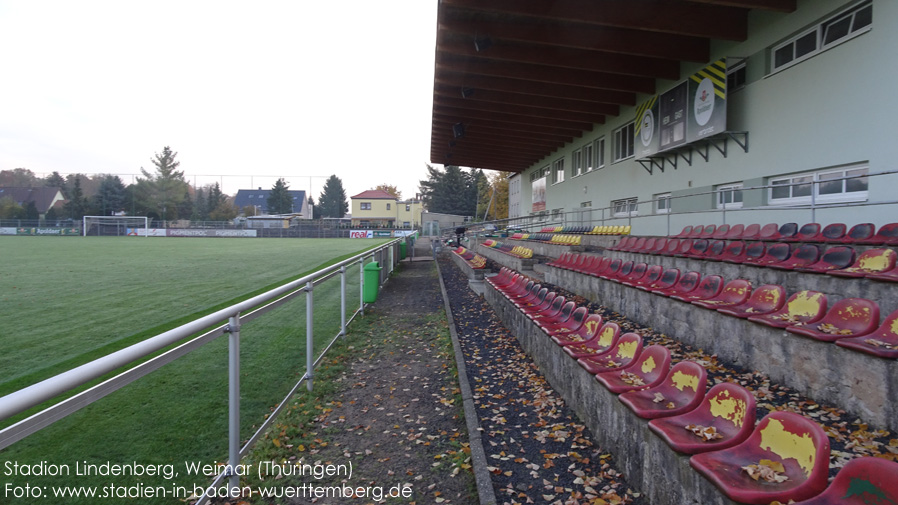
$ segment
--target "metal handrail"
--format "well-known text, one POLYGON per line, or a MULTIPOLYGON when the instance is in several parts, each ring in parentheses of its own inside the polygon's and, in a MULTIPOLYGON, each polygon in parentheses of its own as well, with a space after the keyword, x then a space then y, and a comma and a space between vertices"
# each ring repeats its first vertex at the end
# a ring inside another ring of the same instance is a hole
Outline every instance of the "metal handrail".
MULTIPOLYGON (((314 370, 339 337, 345 338, 347 325, 359 314, 364 314, 364 263, 366 259, 386 261, 389 267, 378 279, 382 285, 393 271, 395 252, 404 237, 366 251, 323 269, 120 350, 7 395, 0 398, 0 420, 6 419, 85 384, 121 367, 134 364, 171 345, 200 332, 205 332, 92 387, 45 409, 0 431, 0 450, 38 431, 225 334, 229 336, 229 464, 208 489, 214 488, 224 477, 230 477, 229 487, 238 488, 238 475, 229 473, 227 469, 236 468, 240 458, 264 432, 303 382, 312 391, 314 370), (304 293, 306 294, 306 348, 307 362, 306 372, 244 446, 239 446, 239 330, 241 324, 252 320, 304 293), (341 277, 341 325, 339 331, 315 360, 313 344, 314 329, 312 313, 314 307, 312 293, 316 286, 338 275, 341 277), (360 304, 347 321, 346 314, 346 267, 359 263, 360 279, 360 304)), ((205 503, 209 497, 203 496, 198 503, 205 503)))

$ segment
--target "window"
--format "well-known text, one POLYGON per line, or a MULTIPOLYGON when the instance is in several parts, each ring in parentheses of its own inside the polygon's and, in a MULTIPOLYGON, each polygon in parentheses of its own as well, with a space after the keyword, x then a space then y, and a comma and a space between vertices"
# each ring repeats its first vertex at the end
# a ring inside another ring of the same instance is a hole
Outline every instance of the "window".
POLYGON ((719 186, 717 189, 718 194, 717 201, 717 207, 725 209, 742 208, 743 200, 742 190, 743 184, 739 183, 737 184, 732 184, 719 186))
POLYGON ((560 219, 563 213, 563 209, 562 208, 552 209, 552 218, 555 219, 560 219))
POLYGON ((411 211, 411 206, 410 204, 406 204, 405 206, 405 210, 407 211, 411 211))
POLYGON ((595 167, 595 163, 593 151, 593 144, 592 143, 585 145, 582 149, 582 158, 586 173, 587 172, 592 171, 595 167))
POLYGON ((592 206, 592 202, 590 201, 586 201, 588 202, 581 202, 580 207, 583 208, 591 208, 592 206))
POLYGON ((530 176, 531 183, 539 179, 548 175, 549 171, 549 167, 547 166, 539 170, 534 171, 530 176))
POLYGON ((594 165, 596 169, 602 169, 605 165, 605 139, 606 138, 602 137, 594 142, 595 148, 595 163, 594 165))
POLYGON ((386 205, 386 210, 391 210, 391 205, 392 204, 388 203, 386 205))
POLYGON ((654 199, 656 200, 656 213, 658 214, 669 213, 671 210, 671 193, 664 193, 662 194, 655 195, 654 199))
POLYGON ((556 184, 564 181, 564 158, 560 158, 554 162, 552 166, 553 178, 553 183, 556 184))
POLYGON ((363 210, 371 210, 371 203, 369 202, 363 202, 361 203, 360 204, 360 209, 363 210))
POLYGON ((634 155, 634 135, 635 123, 632 122, 614 131, 614 162, 619 162, 634 155))
POLYGON ((612 201, 612 212, 614 217, 625 217, 638 215, 637 208, 637 198, 630 198, 612 201))
POLYGON ((742 60, 731 67, 727 69, 727 93, 744 88, 746 83, 746 60, 742 60))
POLYGON ((575 177, 585 172, 583 168, 582 157, 582 150, 577 150, 572 153, 572 177, 575 177))
POLYGON ((868 193, 868 166, 855 166, 836 170, 828 170, 815 173, 798 175, 770 180, 771 189, 769 189, 768 202, 773 205, 791 205, 810 204, 813 191, 814 202, 825 203, 856 201, 866 200, 868 193))
POLYGON ((872 23, 872 1, 868 0, 857 5, 807 30, 772 48, 772 64, 771 71, 776 71, 797 63, 833 46, 869 30, 872 23))

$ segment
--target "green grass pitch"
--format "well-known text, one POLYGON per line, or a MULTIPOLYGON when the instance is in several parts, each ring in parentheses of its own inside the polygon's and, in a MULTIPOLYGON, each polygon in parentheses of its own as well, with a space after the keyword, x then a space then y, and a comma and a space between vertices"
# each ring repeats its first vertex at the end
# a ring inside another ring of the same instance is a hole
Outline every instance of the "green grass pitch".
MULTIPOLYGON (((0 237, 0 395, 6 394, 316 270, 336 260, 352 256, 383 241, 337 239, 255 239, 55 237, 0 237)), ((31 464, 42 461, 73 464, 77 461, 104 462, 178 463, 182 468, 184 461, 220 462, 227 459, 227 337, 215 341, 86 408, 0 452, 0 469, 8 461, 31 464)), ((241 435, 244 439, 305 372, 305 302, 303 296, 241 327, 241 435)), ((339 331, 339 280, 337 276, 314 290, 316 350, 339 331)), ((348 269, 347 313, 359 306, 359 269, 348 269)), ((38 485, 91 484, 83 477, 42 477, 38 485)), ((207 479, 181 476, 177 484, 205 483, 207 479)), ((67 499, 56 503, 97 503, 91 500, 67 499)), ((154 479, 137 479, 149 485, 154 479)))

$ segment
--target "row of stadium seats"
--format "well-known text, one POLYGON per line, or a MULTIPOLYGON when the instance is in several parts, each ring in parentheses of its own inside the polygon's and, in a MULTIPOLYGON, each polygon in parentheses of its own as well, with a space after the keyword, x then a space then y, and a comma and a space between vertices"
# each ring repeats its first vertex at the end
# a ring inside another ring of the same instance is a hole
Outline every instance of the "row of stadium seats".
POLYGON ((539 233, 553 233, 576 234, 601 235, 629 235, 632 226, 614 226, 606 225, 604 226, 553 226, 543 227, 539 233))
POLYGON ((670 352, 665 346, 653 345, 643 349, 641 336, 636 333, 621 334, 617 323, 603 322, 600 314, 588 314, 586 306, 575 308, 575 304, 508 269, 503 269, 490 283, 568 354, 610 391, 639 417, 649 420, 649 428, 675 450, 691 456, 690 465, 713 483, 730 498, 739 502, 763 504, 778 501, 807 500, 800 503, 820 505, 832 503, 846 497, 846 490, 861 478, 868 486, 864 491, 871 492, 892 489, 898 474, 898 463, 871 457, 854 459, 840 471, 831 485, 827 486, 830 454, 829 440, 824 430, 809 418, 789 412, 772 412, 756 425, 756 403, 753 395, 742 386, 726 382, 713 386, 706 394, 707 372, 699 363, 685 360, 672 366, 670 352), (758 479, 756 474, 763 472, 774 477, 758 479))
POLYGON ((468 249, 462 246, 457 247, 459 248, 453 249, 453 253, 461 257, 472 269, 483 269, 486 265, 486 258, 468 249))
POLYGON ((550 233, 535 233, 531 234, 517 233, 509 237, 514 240, 526 240, 542 242, 556 245, 581 246, 581 235, 566 235, 550 233))
POLYGON ((514 246, 506 244, 490 239, 483 241, 482 245, 499 251, 509 255, 524 259, 528 259, 533 257, 533 250, 531 249, 520 246, 514 246))
POLYGON ((828 312, 826 295, 812 291, 799 291, 786 300, 784 287, 768 283, 753 291, 749 280, 735 279, 725 284, 720 275, 703 276, 694 270, 681 276, 678 268, 665 269, 661 266, 604 258, 593 269, 590 262, 578 263, 553 262, 552 266, 623 284, 656 294, 666 296, 736 317, 747 318, 752 321, 786 329, 790 332, 823 341, 834 342, 843 347, 885 358, 898 358, 898 310, 889 315, 883 323, 879 324, 880 311, 876 302, 861 298, 847 298, 838 302, 828 312))
POLYGON ((748 240, 802 242, 846 243, 862 245, 898 245, 898 223, 885 224, 877 232, 873 223, 860 223, 848 230, 844 223, 834 223, 822 228, 819 223, 809 223, 799 227, 797 223, 787 223, 779 226, 773 222, 763 226, 759 224, 741 225, 705 225, 687 226, 679 233, 669 238, 696 238, 727 240, 748 240))
POLYGON ((767 244, 763 242, 748 243, 741 241, 726 242, 722 240, 694 239, 680 239, 629 237, 611 249, 617 251, 670 256, 762 266, 779 269, 818 273, 825 273, 845 277, 865 277, 886 281, 898 281, 898 270, 896 266, 898 255, 894 250, 883 248, 870 249, 858 255, 852 246, 832 246, 824 252, 816 244, 803 244, 793 248, 792 244, 785 243, 767 244))

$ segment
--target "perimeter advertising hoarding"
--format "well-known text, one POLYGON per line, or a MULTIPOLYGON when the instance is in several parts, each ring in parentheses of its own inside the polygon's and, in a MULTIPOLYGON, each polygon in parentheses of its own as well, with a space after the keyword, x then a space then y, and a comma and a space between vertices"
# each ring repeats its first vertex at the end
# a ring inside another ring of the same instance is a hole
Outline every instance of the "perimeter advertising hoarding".
POLYGON ((721 59, 707 66, 664 93, 652 97, 638 106, 636 112, 634 134, 634 151, 637 158, 643 158, 726 131, 726 59, 721 59))

